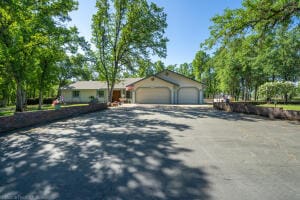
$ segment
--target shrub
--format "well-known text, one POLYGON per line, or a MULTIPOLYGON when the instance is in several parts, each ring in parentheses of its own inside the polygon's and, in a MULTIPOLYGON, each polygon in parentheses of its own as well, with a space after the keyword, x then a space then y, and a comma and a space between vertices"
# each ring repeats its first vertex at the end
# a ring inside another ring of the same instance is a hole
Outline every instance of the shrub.
MULTIPOLYGON (((27 99, 27 105, 35 105, 39 104, 39 98, 31 98, 27 99)), ((52 102, 57 98, 44 98, 43 100, 43 104, 52 104, 52 102)))
POLYGON ((296 86, 291 82, 266 82, 266 83, 260 86, 258 91, 260 96, 261 96, 267 99, 267 101, 271 101, 272 98, 279 97, 284 97, 285 101, 286 102, 294 96, 296 95, 296 86))

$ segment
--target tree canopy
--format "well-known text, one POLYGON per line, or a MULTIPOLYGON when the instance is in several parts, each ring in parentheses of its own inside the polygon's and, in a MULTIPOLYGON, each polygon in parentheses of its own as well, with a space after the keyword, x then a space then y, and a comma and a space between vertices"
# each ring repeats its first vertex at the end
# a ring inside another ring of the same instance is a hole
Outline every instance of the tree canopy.
POLYGON ((222 15, 217 15, 212 18, 213 25, 210 28, 210 36, 205 42, 201 44, 202 49, 207 50, 214 51, 209 65, 212 67, 212 72, 216 74, 215 79, 217 82, 217 90, 225 93, 229 93, 237 99, 250 100, 251 98, 258 99, 258 87, 267 81, 298 81, 300 76, 300 56, 299 52, 300 38, 300 25, 299 23, 300 5, 299 1, 291 0, 262 0, 258 1, 252 0, 243 0, 241 8, 235 9, 226 9, 222 15))
POLYGON ((70 20, 69 13, 77 9, 79 3, 75 0, 28 0, 24 1, 14 0, 0 1, 0 106, 16 103, 16 111, 23 111, 27 98, 39 98, 40 108, 45 96, 60 96, 59 89, 73 81, 80 80, 105 80, 109 91, 108 100, 111 101, 114 86, 119 79, 126 77, 146 77, 167 69, 180 73, 205 84, 205 96, 211 98, 218 93, 227 93, 238 99, 246 100, 257 99, 262 95, 262 89, 266 82, 279 84, 282 89, 281 95, 287 100, 293 94, 286 91, 290 89, 289 84, 278 83, 291 83, 296 84, 300 79, 300 2, 296 0, 243 0, 241 8, 235 9, 225 9, 223 13, 216 15, 211 19, 210 36, 200 45, 200 49, 196 52, 193 60, 169 65, 164 64, 160 59, 166 57, 167 53, 166 45, 168 41, 165 35, 167 24, 166 20, 167 16, 164 9, 152 2, 145 0, 96 0, 96 7, 97 11, 92 17, 92 40, 90 44, 80 37, 76 27, 70 27, 68 23, 70 20))
POLYGON ((107 83, 109 93, 108 98, 110 102, 112 98, 112 92, 115 84, 122 75, 125 70, 134 71, 139 68, 138 64, 149 60, 150 55, 156 55, 160 57, 166 57, 166 45, 167 39, 164 35, 165 28, 167 27, 166 19, 166 15, 163 10, 154 3, 149 3, 145 0, 97 0, 96 4, 97 12, 93 17, 93 22, 92 27, 93 33, 93 37, 92 41, 97 49, 93 55, 95 56, 96 68, 100 74, 104 76, 107 83))
MULTIPOLYGON (((5 85, 1 95, 3 100, 2 104, 7 102, 9 97, 14 95, 10 93, 15 93, 16 99, 16 111, 23 111, 26 100, 26 96, 36 96, 36 91, 39 91, 40 103, 45 89, 51 90, 61 72, 58 63, 63 61, 70 55, 75 53, 76 49, 83 40, 82 38, 79 38, 77 29, 74 27, 67 27, 66 23, 70 20, 68 13, 77 8, 77 1, 71 0, 56 0, 40 1, 30 0, 26 1, 10 0, 0 1, 0 55, 1 83, 5 85)), ((12 97, 10 101, 15 101, 12 97)))

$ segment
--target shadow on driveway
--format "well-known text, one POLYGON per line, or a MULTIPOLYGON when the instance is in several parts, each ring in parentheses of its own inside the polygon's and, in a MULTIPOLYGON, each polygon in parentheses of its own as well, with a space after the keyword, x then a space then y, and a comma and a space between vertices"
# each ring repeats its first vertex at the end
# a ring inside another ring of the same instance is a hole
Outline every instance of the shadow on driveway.
POLYGON ((182 131, 191 128, 187 125, 159 119, 151 119, 139 118, 158 112, 163 112, 173 117, 179 116, 188 118, 199 117, 212 117, 215 113, 195 112, 190 109, 171 110, 136 107, 137 108, 120 108, 86 115, 7 135, 0 138, 0 199, 18 198, 39 199, 175 199, 209 199, 210 184, 206 173, 203 169, 188 166, 175 156, 177 155, 190 152, 190 149, 177 147, 170 135, 171 130, 182 131))
POLYGON ((170 116, 170 117, 191 119, 204 118, 213 118, 222 119, 230 121, 239 121, 256 122, 260 120, 265 120, 269 118, 267 118, 255 115, 250 115, 241 113, 229 112, 222 111, 214 109, 211 107, 206 107, 208 106, 202 107, 200 106, 196 107, 196 106, 192 107, 179 105, 172 106, 168 105, 167 106, 161 105, 163 106, 157 105, 145 105, 141 106, 137 105, 136 106, 124 107, 121 109, 130 110, 137 110, 146 115, 150 113, 153 114, 164 114, 170 116))

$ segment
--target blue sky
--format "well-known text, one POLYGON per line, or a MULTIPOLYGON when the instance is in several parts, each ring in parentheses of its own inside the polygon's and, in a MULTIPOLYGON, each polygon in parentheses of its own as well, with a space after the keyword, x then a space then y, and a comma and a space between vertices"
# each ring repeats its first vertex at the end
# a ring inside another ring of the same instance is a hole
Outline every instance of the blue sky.
MULTIPOLYGON (((241 0, 151 0, 161 7, 164 7, 165 11, 167 14, 167 19, 168 27, 166 31, 166 36, 168 37, 169 41, 167 45, 167 59, 161 59, 166 65, 173 64, 181 64, 185 62, 192 62, 196 52, 199 50, 199 44, 209 37, 209 31, 208 27, 212 24, 210 20, 215 14, 221 14, 225 8, 236 8, 241 7, 241 0)), ((77 26, 81 35, 90 41, 91 35, 91 23, 92 15, 96 12, 95 5, 96 0, 79 0, 79 9, 71 13, 72 24, 77 26)))

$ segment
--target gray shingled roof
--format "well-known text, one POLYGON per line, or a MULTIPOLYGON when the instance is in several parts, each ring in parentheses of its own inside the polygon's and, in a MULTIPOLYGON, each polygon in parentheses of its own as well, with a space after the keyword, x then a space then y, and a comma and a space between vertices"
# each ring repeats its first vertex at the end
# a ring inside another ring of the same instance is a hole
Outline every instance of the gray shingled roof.
MULTIPOLYGON (((79 81, 74 83, 73 83, 65 87, 61 88, 63 90, 67 90, 72 89, 70 90, 88 89, 106 89, 107 87, 107 83, 104 81, 79 81)), ((126 88, 126 86, 139 80, 143 78, 126 78, 116 83, 114 88, 117 89, 122 89, 126 88)))

